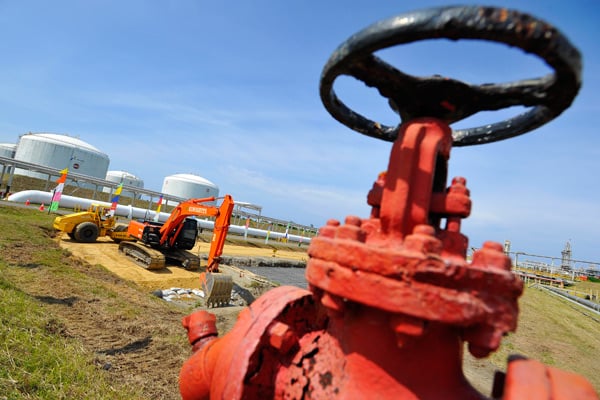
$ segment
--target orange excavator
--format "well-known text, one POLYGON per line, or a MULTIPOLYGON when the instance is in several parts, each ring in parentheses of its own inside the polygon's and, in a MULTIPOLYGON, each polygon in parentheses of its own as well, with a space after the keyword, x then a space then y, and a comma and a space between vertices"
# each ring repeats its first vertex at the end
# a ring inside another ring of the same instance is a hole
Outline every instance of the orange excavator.
POLYGON ((229 227, 234 205, 234 201, 230 195, 225 195, 219 207, 205 204, 219 200, 215 197, 191 199, 181 203, 173 209, 169 217, 164 223, 132 220, 128 226, 128 234, 138 241, 124 241, 119 244, 119 251, 146 269, 153 270, 165 268, 167 259, 176 261, 189 270, 197 270, 200 266, 200 258, 196 255, 189 251, 195 246, 198 232, 198 221, 194 217, 215 217, 213 232, 206 270, 199 275, 206 302, 208 306, 228 304, 233 286, 233 281, 231 276, 219 272, 219 264, 229 227))

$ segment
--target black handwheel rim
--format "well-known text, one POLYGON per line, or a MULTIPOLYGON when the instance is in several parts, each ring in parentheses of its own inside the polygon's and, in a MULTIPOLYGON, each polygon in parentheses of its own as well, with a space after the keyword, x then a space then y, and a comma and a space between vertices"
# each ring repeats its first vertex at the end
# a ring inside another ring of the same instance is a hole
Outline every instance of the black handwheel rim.
MULTIPOLYGON (((546 98, 526 112, 504 121, 471 128, 453 131, 453 146, 465 146, 498 141, 526 133, 545 124, 558 116, 571 105, 581 86, 581 55, 560 31, 545 22, 523 13, 499 8, 473 6, 433 8, 400 15, 373 24, 352 36, 335 50, 323 69, 320 82, 320 97, 327 111, 337 120, 357 132, 386 141, 394 141, 397 136, 397 127, 389 126, 373 121, 350 109, 338 98, 333 88, 335 80, 342 75, 349 75, 361 80, 349 72, 353 67, 367 59, 372 62, 381 61, 373 56, 374 52, 389 47, 427 39, 479 39, 502 43, 518 48, 541 59, 554 70, 553 74, 531 81, 539 87, 546 98)), ((494 87, 510 89, 511 82, 494 87)), ((471 86, 478 89, 482 87, 471 86)))

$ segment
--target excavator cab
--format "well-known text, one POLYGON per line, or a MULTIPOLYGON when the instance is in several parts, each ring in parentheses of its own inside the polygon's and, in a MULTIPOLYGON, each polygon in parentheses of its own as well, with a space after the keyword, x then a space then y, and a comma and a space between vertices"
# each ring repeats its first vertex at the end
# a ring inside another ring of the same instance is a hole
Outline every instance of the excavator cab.
POLYGON ((191 250, 195 245, 198 232, 198 224, 196 218, 186 218, 183 223, 180 231, 176 239, 174 247, 178 249, 191 250))

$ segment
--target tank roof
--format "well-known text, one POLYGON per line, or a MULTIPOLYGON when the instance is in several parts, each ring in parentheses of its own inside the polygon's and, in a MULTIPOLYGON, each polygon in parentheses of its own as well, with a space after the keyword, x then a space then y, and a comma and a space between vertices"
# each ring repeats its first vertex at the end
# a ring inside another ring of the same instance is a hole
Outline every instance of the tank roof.
POLYGON ((125 177, 133 179, 139 179, 139 177, 135 176, 135 175, 125 171, 117 170, 109 170, 111 171, 107 171, 107 176, 110 175, 121 177, 125 177))
POLYGON ((187 174, 184 173, 180 174, 176 174, 168 176, 164 179, 174 178, 178 180, 184 181, 192 183, 196 183, 206 185, 217 187, 217 185, 204 178, 197 175, 191 174, 187 174))
POLYGON ((66 135, 51 133, 31 133, 31 132, 21 136, 21 139, 25 137, 29 138, 33 137, 38 140, 57 144, 74 146, 76 147, 85 149, 90 151, 105 154, 95 147, 77 138, 66 135))

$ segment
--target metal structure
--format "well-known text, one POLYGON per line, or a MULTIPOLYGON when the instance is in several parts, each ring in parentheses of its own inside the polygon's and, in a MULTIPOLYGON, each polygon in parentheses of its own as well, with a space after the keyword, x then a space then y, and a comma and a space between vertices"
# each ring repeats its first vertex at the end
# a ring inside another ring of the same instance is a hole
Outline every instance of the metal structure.
POLYGON ((0 143, 0 156, 2 157, 6 157, 13 158, 16 151, 17 144, 0 143))
MULTIPOLYGON (((121 184, 138 188, 144 188, 144 180, 128 172, 124 171, 108 171, 105 178, 107 180, 119 184, 121 184)), ((128 191, 124 191, 120 194, 123 196, 139 199, 142 195, 128 191)), ((103 192, 112 193, 114 189, 110 187, 103 188, 103 192)))
MULTIPOLYGON (((67 168, 71 171, 93 177, 104 179, 108 170, 109 156, 93 146, 77 138, 64 135, 49 133, 29 133, 21 136, 14 156, 16 160, 40 164, 49 167, 61 169, 67 168)), ((44 180, 45 175, 26 169, 18 169, 14 174, 28 176, 44 180)))
MULTIPOLYGON (((16 144, 10 144, 0 143, 0 158, 7 158, 11 159, 15 157, 14 156, 16 149, 16 144)), ((4 175, 8 173, 12 177, 11 171, 11 167, 3 164, 2 169, 0 173, 0 198, 4 197, 1 185, 2 186, 4 175)))
POLYGON ((566 271, 571 271, 572 269, 572 256, 571 245, 569 241, 567 241, 565 245, 565 247, 561 253, 561 269, 565 270, 566 271))
POLYGON ((577 275, 579 276, 600 277, 600 263, 598 262, 583 260, 578 260, 569 258, 570 265, 573 266, 569 270, 562 268, 562 258, 528 253, 518 251, 508 254, 510 255, 514 255, 514 266, 526 269, 544 271, 553 274, 560 274, 572 278, 577 275), (527 259, 519 258, 520 256, 533 257, 533 259, 529 258, 527 259))
MULTIPOLYGON (((183 319, 194 353, 183 366, 180 375, 180 391, 184 399, 336 399, 485 399, 467 382, 462 372, 462 351, 465 341, 472 355, 483 358, 498 348, 504 334, 515 329, 518 312, 517 300, 523 289, 522 281, 511 272, 511 262, 500 243, 486 242, 467 263, 468 238, 461 233, 461 220, 470 214, 471 202, 465 179, 458 176, 447 186, 448 159, 452 147, 491 142, 522 134, 550 121, 568 107, 580 88, 581 61, 578 52, 557 29, 528 15, 509 10, 486 7, 446 7, 410 13, 379 22, 352 36, 335 51, 322 71, 320 91, 325 108, 340 122, 365 135, 393 142, 387 172, 378 177, 366 199, 372 210, 368 219, 350 215, 343 223, 331 219, 310 244, 307 270, 308 290, 282 286, 265 294, 241 313, 235 326, 227 335, 217 339, 215 316, 201 310, 183 319), (427 38, 476 38, 506 43, 543 58, 556 72, 546 77, 502 84, 475 86, 442 77, 419 78, 406 75, 372 54, 384 48, 427 38), (346 107, 333 90, 333 83, 339 75, 350 75, 379 90, 403 121, 398 127, 388 127, 367 119, 346 107), (520 116, 494 124, 454 132, 447 125, 480 111, 499 109, 514 105, 533 107, 520 116)), ((517 357, 510 360, 505 374, 499 374, 491 397, 507 399, 597 399, 592 387, 584 378, 549 367, 535 361, 517 357)))
MULTIPOLYGON (((25 169, 33 173, 40 173, 43 177, 42 179, 46 181, 45 190, 49 190, 55 186, 55 180, 61 176, 61 168, 49 167, 35 163, 22 161, 6 157, 0 157, 0 165, 4 166, 0 177, 1 182, 7 174, 7 179, 6 192, 10 192, 15 169, 25 169)), ((110 187, 112 193, 120 184, 104 179, 86 175, 69 170, 67 183, 76 186, 82 185, 93 188, 93 192, 90 200, 97 201, 99 193, 102 193, 102 187, 110 187)), ((162 195, 166 202, 175 202, 184 201, 187 199, 176 196, 124 184, 122 190, 132 192, 136 197, 143 195, 149 198, 149 203, 154 207, 154 199, 158 199, 162 195)), ((39 192, 36 189, 31 192, 39 192)))
POLYGON ((217 185, 202 177, 191 174, 176 174, 165 177, 163 181, 162 192, 176 196, 186 198, 218 197, 219 189, 217 185))

